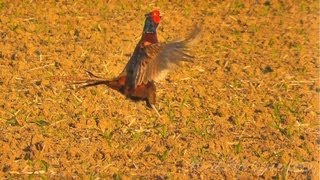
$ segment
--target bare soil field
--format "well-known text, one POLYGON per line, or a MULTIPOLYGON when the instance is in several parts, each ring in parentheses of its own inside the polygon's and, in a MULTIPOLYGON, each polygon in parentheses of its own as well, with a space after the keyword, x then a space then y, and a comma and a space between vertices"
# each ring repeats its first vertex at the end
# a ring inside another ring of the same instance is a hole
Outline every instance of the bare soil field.
POLYGON ((44 1, 30 0, 0 0, 0 176, 6 178, 59 178, 170 179, 214 179, 218 178, 257 179, 316 179, 319 175, 319 98, 320 86, 318 74, 319 62, 319 2, 310 0, 295 1, 241 0, 191 2, 185 1, 166 2, 162 0, 149 2, 139 1, 132 2, 122 1, 83 0, 77 1, 53 0, 44 1), (53 76, 85 76, 86 69, 106 78, 113 78, 122 71, 141 35, 145 14, 158 7, 163 16, 158 29, 158 39, 163 42, 184 38, 196 24, 203 24, 198 43, 191 50, 195 58, 194 63, 185 63, 179 68, 171 72, 164 81, 157 83, 157 106, 161 117, 146 107, 144 102, 133 102, 117 92, 102 86, 78 89, 61 82, 50 81, 53 76))

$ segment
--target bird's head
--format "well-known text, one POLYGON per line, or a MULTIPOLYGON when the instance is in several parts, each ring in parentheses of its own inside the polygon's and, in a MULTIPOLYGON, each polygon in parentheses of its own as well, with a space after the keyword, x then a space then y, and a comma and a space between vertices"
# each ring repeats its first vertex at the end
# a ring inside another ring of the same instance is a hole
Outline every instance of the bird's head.
POLYGON ((149 13, 145 15, 146 19, 145 20, 144 31, 142 32, 147 33, 156 33, 156 31, 157 27, 160 22, 161 18, 160 11, 156 9, 149 13))

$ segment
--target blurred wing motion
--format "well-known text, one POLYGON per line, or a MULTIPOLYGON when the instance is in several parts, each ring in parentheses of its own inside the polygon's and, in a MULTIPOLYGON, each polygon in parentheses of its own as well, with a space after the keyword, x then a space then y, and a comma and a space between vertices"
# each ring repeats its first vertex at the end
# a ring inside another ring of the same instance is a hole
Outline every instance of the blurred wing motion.
POLYGON ((146 46, 140 53, 134 61, 132 61, 126 66, 129 86, 133 87, 137 87, 137 86, 142 84, 146 84, 151 81, 155 81, 160 80, 164 78, 168 71, 176 67, 180 62, 185 61, 191 61, 195 58, 188 54, 188 47, 196 38, 200 31, 200 28, 196 27, 193 31, 189 37, 182 41, 178 41, 166 43, 157 43, 146 46))

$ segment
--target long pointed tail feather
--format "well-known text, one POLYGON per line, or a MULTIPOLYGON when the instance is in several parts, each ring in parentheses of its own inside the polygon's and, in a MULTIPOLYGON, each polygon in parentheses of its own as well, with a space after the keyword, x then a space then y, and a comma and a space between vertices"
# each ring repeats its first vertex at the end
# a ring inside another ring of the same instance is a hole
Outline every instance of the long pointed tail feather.
POLYGON ((50 79, 56 82, 59 81, 61 81, 70 85, 77 85, 81 87, 79 88, 86 88, 84 87, 94 86, 102 84, 106 84, 110 81, 109 80, 95 75, 89 71, 86 71, 89 77, 85 77, 69 76, 55 76, 51 78, 50 79))

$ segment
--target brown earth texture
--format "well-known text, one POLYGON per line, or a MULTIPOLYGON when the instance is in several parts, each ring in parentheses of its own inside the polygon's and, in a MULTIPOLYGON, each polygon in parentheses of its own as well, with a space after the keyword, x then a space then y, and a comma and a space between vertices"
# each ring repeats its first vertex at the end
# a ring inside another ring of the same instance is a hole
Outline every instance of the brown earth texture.
POLYGON ((293 1, 244 0, 194 1, 111 1, 85 0, 75 1, 53 0, 44 1, 28 0, 0 0, 0 176, 4 178, 72 178, 97 179, 101 178, 130 179, 248 179, 316 179, 319 175, 319 97, 320 87, 318 77, 319 59, 319 2, 311 0, 293 1), (144 102, 133 102, 117 92, 102 86, 79 89, 59 81, 52 81, 53 77, 68 76, 86 77, 85 71, 89 70, 100 76, 112 79, 122 71, 141 35, 145 14, 158 7, 163 15, 158 30, 158 37, 162 43, 186 37, 196 24, 203 24, 198 42, 190 49, 195 58, 193 63, 185 63, 173 71, 162 81, 157 84, 157 108, 161 116, 146 107, 144 102))

